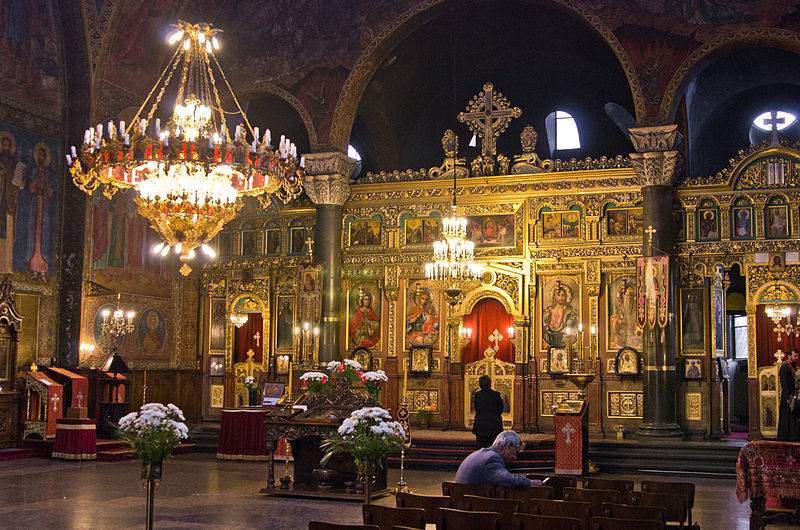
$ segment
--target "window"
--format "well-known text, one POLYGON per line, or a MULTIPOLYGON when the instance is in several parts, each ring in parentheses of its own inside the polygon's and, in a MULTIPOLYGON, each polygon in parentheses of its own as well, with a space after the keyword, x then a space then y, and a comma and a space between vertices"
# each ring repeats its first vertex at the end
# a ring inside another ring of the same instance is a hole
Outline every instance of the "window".
POLYGON ((351 178, 356 178, 360 174, 362 167, 362 159, 360 154, 357 150, 353 145, 348 145, 347 156, 357 161, 352 173, 351 178))
POLYGON ((564 111, 558 110, 546 116, 545 125, 548 136, 548 140, 552 156, 555 151, 560 150, 578 149, 581 147, 578 129, 574 118, 568 113, 564 111))
POLYGON ((748 345, 747 322, 747 316, 743 315, 735 315, 733 318, 734 346, 734 359, 748 359, 748 345))
POLYGON ((790 126, 795 123, 796 118, 793 114, 783 111, 768 111, 757 116, 753 121, 753 125, 760 130, 769 132, 772 131, 773 112, 776 114, 776 130, 780 131, 790 126))

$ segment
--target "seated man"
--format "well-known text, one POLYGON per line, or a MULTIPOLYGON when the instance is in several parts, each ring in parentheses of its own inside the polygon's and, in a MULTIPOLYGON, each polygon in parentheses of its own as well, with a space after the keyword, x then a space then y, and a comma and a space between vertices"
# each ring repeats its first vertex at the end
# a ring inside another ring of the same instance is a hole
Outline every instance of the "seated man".
POLYGON ((514 461, 522 448, 522 442, 518 434, 513 431, 502 431, 495 439, 491 447, 480 449, 468 455, 460 465, 456 474, 454 482, 464 484, 481 484, 488 483, 498 486, 516 487, 527 486, 542 486, 542 480, 530 480, 521 476, 512 474, 506 469, 506 464, 514 461))

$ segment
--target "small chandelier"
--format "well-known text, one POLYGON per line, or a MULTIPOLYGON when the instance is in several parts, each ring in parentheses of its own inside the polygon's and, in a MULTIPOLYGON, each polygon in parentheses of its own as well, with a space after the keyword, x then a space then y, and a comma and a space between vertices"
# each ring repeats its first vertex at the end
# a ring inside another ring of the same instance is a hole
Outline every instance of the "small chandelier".
POLYGON ((467 218, 457 217, 456 194, 456 181, 457 173, 453 170, 453 203, 451 207, 452 215, 443 219, 443 240, 433 242, 433 261, 425 264, 425 274, 427 279, 431 284, 445 292, 453 304, 459 295, 472 289, 480 284, 484 265, 474 262, 474 242, 467 240, 467 218))
POLYGON ((781 305, 776 301, 774 301, 765 308, 765 312, 768 317, 777 325, 781 320, 790 316, 791 312, 790 307, 781 305))
POLYGON ((297 147, 283 136, 274 144, 268 128, 262 136, 258 127, 251 126, 216 59, 215 50, 219 49, 218 30, 207 24, 190 24, 180 20, 176 31, 169 39, 170 45, 178 44, 178 48, 131 122, 99 124, 86 130, 80 152, 73 146, 66 159, 75 184, 89 195, 102 184, 105 195, 110 198, 120 189, 135 189, 138 212, 148 219, 163 241, 151 249, 165 257, 172 250, 184 262, 180 272, 187 276, 192 269, 185 263, 194 258, 198 246, 211 260, 217 255, 207 243, 240 211, 243 196, 256 196, 267 207, 273 194, 285 203, 301 194, 304 160, 297 158, 297 147), (230 134, 217 88, 214 69, 228 89, 243 123, 236 126, 234 134, 230 134), (160 119, 153 117, 173 77, 178 78, 177 97, 171 118, 162 126, 160 119))
POLYGON ((133 319, 135 315, 135 311, 129 311, 125 314, 120 306, 121 293, 118 293, 116 308, 112 314, 107 308, 101 313, 103 320, 101 326, 101 330, 102 334, 113 336, 117 339, 122 336, 132 332, 134 329, 133 319))
POLYGON ((240 328, 245 325, 248 321, 249 317, 246 313, 238 313, 234 312, 228 317, 232 323, 236 328, 240 328))
POLYGON ((770 293, 771 302, 765 308, 765 313, 773 322, 776 326, 785 318, 791 317, 791 308, 787 305, 782 304, 781 301, 787 299, 787 294, 784 288, 779 284, 776 278, 770 293))

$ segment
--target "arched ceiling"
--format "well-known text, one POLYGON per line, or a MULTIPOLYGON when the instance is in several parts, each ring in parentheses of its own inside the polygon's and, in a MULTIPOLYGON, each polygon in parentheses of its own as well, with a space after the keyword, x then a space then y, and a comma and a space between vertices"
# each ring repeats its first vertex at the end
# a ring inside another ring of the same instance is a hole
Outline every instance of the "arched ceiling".
POLYGON ((749 143, 748 133, 753 119, 763 112, 775 109, 786 110, 800 117, 800 56, 788 51, 771 48, 750 48, 728 52, 711 61, 687 84, 686 99, 686 113, 688 125, 689 165, 688 174, 693 177, 710 175, 728 166, 728 160, 749 143))
POLYGON ((620 104, 633 114, 633 104, 627 79, 615 55, 603 39, 583 20, 573 13, 555 7, 509 0, 480 2, 463 9, 447 12, 421 26, 395 47, 370 81, 361 100, 351 136, 351 142, 362 155, 365 170, 388 170, 439 166, 443 157, 440 141, 445 130, 452 127, 460 137, 460 153, 473 158, 480 148, 466 148, 471 135, 466 126, 455 119, 487 80, 523 112, 498 140, 498 152, 509 156, 520 152, 519 135, 525 124, 532 124, 539 134, 538 154, 549 157, 544 125, 545 116, 558 108, 570 112, 576 118, 581 133, 582 149, 565 155, 578 157, 626 154, 631 150, 628 140, 605 113, 602 106, 612 101, 620 104))

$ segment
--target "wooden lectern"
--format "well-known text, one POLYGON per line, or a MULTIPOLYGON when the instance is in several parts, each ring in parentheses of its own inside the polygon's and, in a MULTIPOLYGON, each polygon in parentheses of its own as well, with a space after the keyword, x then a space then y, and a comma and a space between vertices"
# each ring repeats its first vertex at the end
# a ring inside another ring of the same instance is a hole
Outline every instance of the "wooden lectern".
POLYGON ((588 472, 588 407, 585 400, 564 400, 555 411, 555 474, 583 475, 588 472))

